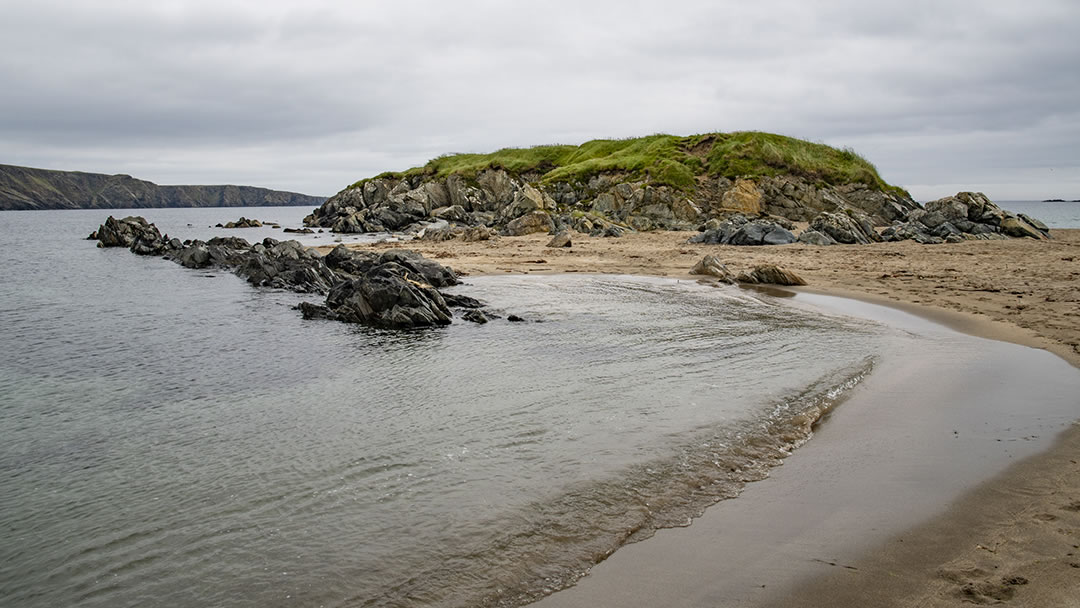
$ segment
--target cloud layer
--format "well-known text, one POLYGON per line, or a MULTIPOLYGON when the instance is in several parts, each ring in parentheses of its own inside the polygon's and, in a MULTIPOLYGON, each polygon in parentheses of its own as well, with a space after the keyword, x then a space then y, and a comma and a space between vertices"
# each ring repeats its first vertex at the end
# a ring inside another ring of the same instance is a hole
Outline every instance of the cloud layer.
POLYGON ((364 3, 266 1, 42 2, 5 7, 0 36, 0 163, 137 175, 161 183, 244 183, 328 195, 360 177, 421 164, 438 154, 665 132, 681 134, 756 129, 854 147, 877 164, 883 175, 923 200, 974 188, 999 199, 1080 197, 1080 72, 1079 4, 1068 0, 897 3, 772 1, 728 3, 553 2, 528 4, 491 1, 364 3))

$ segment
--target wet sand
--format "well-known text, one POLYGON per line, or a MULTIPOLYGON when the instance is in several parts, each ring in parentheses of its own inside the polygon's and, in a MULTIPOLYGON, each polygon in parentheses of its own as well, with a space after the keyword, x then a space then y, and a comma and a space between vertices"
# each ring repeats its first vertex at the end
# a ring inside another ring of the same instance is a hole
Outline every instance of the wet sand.
POLYGON ((615 239, 593 239, 576 234, 571 250, 546 249, 546 234, 477 243, 408 243, 412 247, 465 273, 538 272, 591 272, 637 274, 689 279, 688 269, 706 253, 716 254, 736 271, 761 263, 778 264, 803 276, 811 285, 796 301, 909 326, 945 346, 947 356, 895 352, 818 430, 817 435, 765 481, 751 484, 739 499, 719 503, 688 528, 663 531, 651 540, 621 549, 576 586, 539 602, 541 606, 663 605, 680 606, 945 606, 1000 602, 1023 606, 1080 606, 1080 429, 1080 387, 1061 393, 1048 387, 1075 382, 1080 373, 1057 357, 1015 343, 1045 349, 1080 367, 1080 230, 1054 230, 1055 241, 1010 240, 924 246, 908 242, 862 246, 742 248, 685 244, 687 233, 650 233, 615 239), (1054 402, 1061 415, 1010 417, 1010 412, 1054 402), (952 329, 1013 344, 953 335, 926 319, 948 324, 952 329), (890 305, 891 309, 817 295, 815 291, 890 305), (920 320, 897 310, 919 313, 920 320))
MULTIPOLYGON (((992 593, 1034 596, 1039 591, 1061 600, 1070 596, 1076 571, 1068 566, 1069 533, 1054 533, 1021 550, 1018 559, 1003 559, 997 570, 984 566, 985 573, 964 566, 964 555, 981 544, 1003 548, 1006 539, 967 525, 975 507, 1006 518, 1001 530, 1010 531, 1025 520, 1001 504, 982 504, 987 493, 980 485, 1014 463, 1035 456, 1055 444, 1055 438, 1073 424, 1080 373, 1051 353, 1012 344, 969 337, 894 310, 844 301, 827 303, 822 308, 880 320, 923 336, 921 350, 885 354, 870 377, 818 427, 814 438, 762 481, 749 485, 738 499, 717 503, 688 528, 664 530, 648 541, 622 548, 573 588, 555 594, 536 605, 542 608, 601 606, 891 606, 959 605, 967 596, 965 585, 970 582, 997 584, 992 593), (1033 548, 1042 563, 1057 558, 1056 578, 1029 573, 1033 548), (1001 580, 1026 574, 1027 585, 1004 585, 1001 580), (938 528, 955 532, 947 541, 937 534, 938 528), (942 513, 955 500, 964 505, 942 513)), ((1065 504, 1049 495, 1050 504, 1035 506, 1033 516, 1057 515, 1065 504)), ((1029 466, 1045 480, 1061 474, 1060 467, 1029 466)), ((1009 496, 1031 496, 1029 477, 1023 486, 1004 489, 1009 496)), ((1069 605, 1062 601, 1045 602, 1046 594, 1028 606, 1069 605)), ((1057 526, 1065 520, 1034 520, 1033 524, 1057 526)))

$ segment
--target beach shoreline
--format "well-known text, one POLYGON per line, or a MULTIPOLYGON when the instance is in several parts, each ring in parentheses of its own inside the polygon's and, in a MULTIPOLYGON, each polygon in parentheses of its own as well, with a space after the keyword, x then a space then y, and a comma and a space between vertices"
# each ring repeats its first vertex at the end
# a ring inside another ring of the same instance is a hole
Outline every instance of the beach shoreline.
MULTIPOLYGON (((1053 230, 1054 241, 1008 240, 925 246, 909 242, 851 246, 734 247, 686 244, 687 233, 643 233, 612 240, 574 234, 571 249, 547 249, 548 234, 470 243, 460 241, 389 243, 362 246, 376 250, 402 246, 419 251, 466 275, 571 272, 657 276, 683 280, 703 280, 687 272, 705 254, 715 254, 737 272, 757 264, 777 264, 802 276, 810 285, 792 291, 842 297, 901 310, 969 335, 1047 350, 1076 368, 1080 367, 1080 314, 1074 311, 1080 295, 1080 230, 1053 230)), ((835 568, 809 577, 803 569, 776 592, 739 605, 830 605, 949 606, 980 601, 1005 601, 1019 606, 1074 605, 1060 600, 1079 597, 1080 491, 1080 430, 1074 422, 1049 448, 977 484, 954 502, 940 505, 937 513, 860 552, 857 569, 835 568)), ((568 593, 552 595, 553 605, 576 605, 568 593)), ((663 567, 675 571, 681 566, 670 562, 663 567)), ((668 605, 698 605, 675 600, 668 605)))
MULTIPOLYGON (((453 268, 462 275, 561 273, 619 274, 665 277, 683 280, 710 280, 688 272, 705 255, 716 255, 735 272, 760 264, 774 264, 795 272, 809 283, 800 290, 832 294, 899 308, 944 323, 960 332, 1046 349, 1080 368, 1080 229, 1054 229, 1050 241, 1018 239, 923 245, 910 241, 864 245, 743 247, 686 243, 692 233, 678 232, 635 233, 619 238, 590 237, 572 232, 573 247, 562 249, 545 247, 551 236, 539 234, 468 243, 457 240, 434 242, 420 240, 347 245, 352 248, 380 251, 392 248, 410 248, 453 268)), ((333 246, 318 246, 318 251, 328 252, 333 246)))

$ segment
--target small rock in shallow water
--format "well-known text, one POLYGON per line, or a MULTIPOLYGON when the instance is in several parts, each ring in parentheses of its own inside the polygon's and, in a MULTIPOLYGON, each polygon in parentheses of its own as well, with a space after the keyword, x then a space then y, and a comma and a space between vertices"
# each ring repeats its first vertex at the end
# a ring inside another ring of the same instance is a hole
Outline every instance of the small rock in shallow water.
POLYGON ((467 311, 462 315, 462 319, 474 323, 483 324, 488 322, 487 316, 480 310, 473 309, 467 311))

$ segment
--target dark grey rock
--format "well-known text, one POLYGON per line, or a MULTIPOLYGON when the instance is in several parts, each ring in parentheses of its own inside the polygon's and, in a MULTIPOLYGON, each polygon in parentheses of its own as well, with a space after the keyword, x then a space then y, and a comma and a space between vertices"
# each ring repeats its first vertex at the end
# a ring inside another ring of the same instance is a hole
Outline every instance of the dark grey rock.
POLYGON ((826 235, 839 243, 848 244, 867 244, 873 242, 879 242, 883 239, 874 229, 868 218, 859 211, 850 211, 843 213, 834 213, 824 212, 815 217, 810 224, 811 229, 826 235))
POLYGON ((379 256, 378 265, 384 265, 390 263, 398 264, 415 278, 435 287, 446 287, 458 284, 460 282, 456 274, 449 268, 427 259, 420 254, 410 250, 399 249, 386 251, 379 256))
POLYGON ((462 315, 462 319, 471 322, 481 324, 487 323, 489 320, 486 314, 482 311, 473 309, 474 310, 469 310, 462 315))
POLYGON ((201 241, 195 241, 175 254, 175 259, 182 265, 188 268, 203 268, 209 266, 211 262, 210 254, 208 246, 201 241))
POLYGON ((121 220, 116 220, 113 216, 109 216, 106 221, 92 234, 99 242, 99 247, 122 247, 131 248, 137 240, 141 240, 145 246, 162 240, 162 236, 156 227, 139 216, 132 216, 126 217, 121 220))
POLYGON ((784 227, 776 226, 762 238, 762 245, 782 245, 794 243, 797 239, 794 234, 784 227))
POLYGON ((806 230, 800 234, 797 240, 800 243, 821 246, 835 245, 836 241, 827 235, 815 230, 806 230))
POLYGON ((444 300, 449 307, 472 309, 478 309, 483 307, 484 303, 474 298, 468 296, 457 294, 448 294, 444 293, 443 296, 444 300))
POLYGON ((388 261, 371 269, 361 278, 340 282, 333 287, 327 297, 326 306, 338 320, 386 328, 406 328, 450 324, 451 314, 443 298, 433 286, 408 278, 409 268, 388 261))

